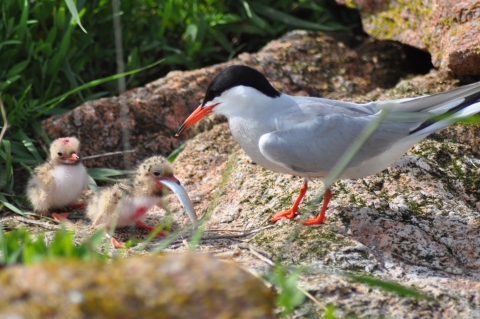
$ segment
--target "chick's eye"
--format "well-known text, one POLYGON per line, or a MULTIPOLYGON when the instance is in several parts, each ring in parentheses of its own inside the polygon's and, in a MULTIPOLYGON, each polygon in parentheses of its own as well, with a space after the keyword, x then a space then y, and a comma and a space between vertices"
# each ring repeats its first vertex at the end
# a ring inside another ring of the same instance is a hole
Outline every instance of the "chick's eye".
POLYGON ((160 176, 160 174, 161 173, 157 172, 152 173, 156 176, 160 176))
POLYGON ((58 156, 62 156, 63 154, 60 152, 57 153, 58 156))

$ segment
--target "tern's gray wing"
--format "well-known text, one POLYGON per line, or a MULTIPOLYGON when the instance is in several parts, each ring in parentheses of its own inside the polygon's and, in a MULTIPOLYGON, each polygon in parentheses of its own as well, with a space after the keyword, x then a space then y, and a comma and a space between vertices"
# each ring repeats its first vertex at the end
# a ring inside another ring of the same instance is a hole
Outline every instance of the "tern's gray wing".
MULTIPOLYGON (((364 106, 358 111, 350 104, 353 108, 346 109, 340 105, 333 106, 330 104, 323 107, 317 107, 316 115, 312 114, 312 108, 303 116, 296 110, 296 114, 289 114, 277 119, 277 130, 264 134, 259 141, 259 148, 263 155, 270 160, 280 165, 299 172, 316 174, 330 171, 352 143, 357 139, 360 134, 378 114, 368 114, 364 106)), ((413 123, 409 122, 385 121, 377 129, 354 157, 349 166, 354 167, 373 157, 386 151, 398 141, 408 135, 413 123)))

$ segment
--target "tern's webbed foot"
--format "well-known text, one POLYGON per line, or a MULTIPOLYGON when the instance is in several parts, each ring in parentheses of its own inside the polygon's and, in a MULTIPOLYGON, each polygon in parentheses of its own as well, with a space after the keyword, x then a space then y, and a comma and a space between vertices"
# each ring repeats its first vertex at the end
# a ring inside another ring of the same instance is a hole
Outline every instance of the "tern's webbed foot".
POLYGON ((289 209, 278 213, 274 215, 271 221, 272 224, 279 220, 283 218, 289 219, 293 219, 298 212, 298 210, 293 208, 291 208, 289 209))
POLYGON ((297 222, 301 224, 302 224, 306 226, 313 225, 318 225, 322 224, 326 221, 326 217, 321 218, 317 217, 318 218, 313 218, 306 220, 301 220, 297 222))

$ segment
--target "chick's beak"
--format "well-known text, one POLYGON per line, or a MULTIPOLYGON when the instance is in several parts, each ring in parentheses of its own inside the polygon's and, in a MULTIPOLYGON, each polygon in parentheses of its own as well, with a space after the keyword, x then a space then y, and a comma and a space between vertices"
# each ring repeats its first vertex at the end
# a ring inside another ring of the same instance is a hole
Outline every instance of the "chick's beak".
POLYGON ((181 126, 177 132, 175 136, 179 136, 182 132, 189 128, 198 122, 204 117, 212 112, 213 108, 219 104, 215 104, 210 106, 204 107, 202 107, 202 105, 198 106, 196 110, 189 116, 181 126))
POLYGON ((167 186, 171 184, 167 183, 162 183, 162 181, 171 181, 179 185, 181 185, 180 181, 175 177, 173 176, 169 176, 171 177, 163 177, 157 180, 157 185, 161 187, 166 186, 169 188, 171 187, 167 186))
POLYGON ((62 160, 69 163, 75 163, 79 161, 80 159, 80 158, 76 153, 72 153, 70 156, 66 156, 62 157, 62 160))
POLYGON ((177 197, 186 211, 192 221, 192 225, 194 230, 198 227, 198 222, 196 214, 190 199, 187 193, 181 184, 179 180, 172 176, 171 177, 163 178, 159 179, 158 182, 164 185, 170 189, 177 197))

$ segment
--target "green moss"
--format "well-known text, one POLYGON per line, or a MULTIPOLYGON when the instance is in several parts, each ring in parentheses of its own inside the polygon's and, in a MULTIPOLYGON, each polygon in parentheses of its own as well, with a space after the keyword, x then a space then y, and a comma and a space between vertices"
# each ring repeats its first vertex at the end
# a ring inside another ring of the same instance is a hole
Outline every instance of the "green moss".
POLYGON ((225 193, 229 180, 237 164, 238 158, 238 150, 230 155, 228 160, 222 173, 222 179, 219 186, 216 191, 212 198, 208 207, 207 208, 205 216, 210 216, 215 208, 219 203, 221 198, 225 193))
MULTIPOLYGON (((407 30, 420 28, 422 26, 417 24, 417 19, 404 20, 402 10, 408 10, 420 19, 422 18, 431 16, 432 10, 432 6, 424 6, 421 0, 400 0, 393 3, 388 2, 386 9, 373 15, 364 16, 363 19, 367 21, 366 25, 372 24, 374 27, 367 31, 369 34, 376 38, 383 39, 391 39, 407 30)), ((423 43, 428 44, 428 41, 423 43)))
POLYGON ((404 197, 405 201, 406 201, 407 205, 409 208, 410 212, 416 215, 419 215, 423 213, 418 203, 414 201, 407 199, 409 198, 404 197))
POLYGON ((345 4, 348 8, 357 9, 356 5, 354 1, 355 0, 346 0, 345 3, 345 4))

